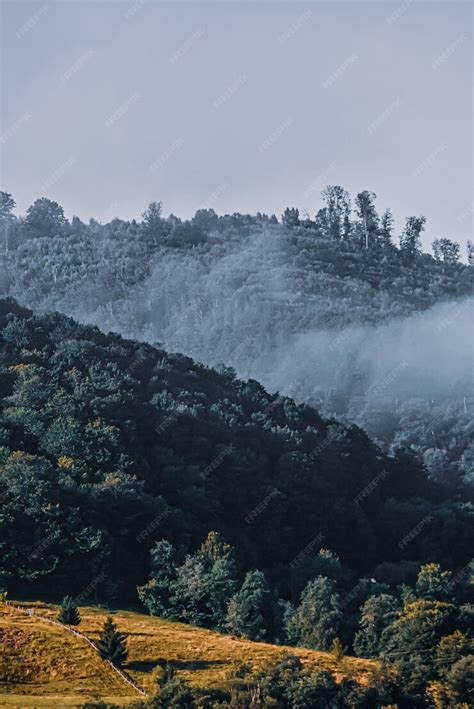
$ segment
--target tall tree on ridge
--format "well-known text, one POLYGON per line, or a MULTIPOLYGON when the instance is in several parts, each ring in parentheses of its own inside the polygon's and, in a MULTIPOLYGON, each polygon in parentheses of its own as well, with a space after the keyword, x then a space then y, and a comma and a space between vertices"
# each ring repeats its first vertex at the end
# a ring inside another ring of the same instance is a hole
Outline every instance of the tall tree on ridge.
POLYGON ((350 219, 351 203, 349 193, 338 185, 330 185, 324 189, 321 195, 327 206, 326 209, 328 231, 331 238, 338 239, 349 236, 350 230, 350 219))
POLYGON ((36 200, 28 209, 24 225, 26 232, 28 238, 47 237, 52 237, 60 234, 67 221, 65 217, 63 208, 56 202, 44 197, 36 200))
POLYGON ((442 239, 437 239, 432 242, 432 246, 434 257, 437 261, 441 261, 443 264, 453 264, 457 262, 459 258, 460 248, 459 244, 446 238, 440 238, 442 239))
POLYGON ((400 238, 400 247, 403 252, 413 258, 421 252, 420 236, 425 227, 426 221, 426 217, 422 216, 411 216, 406 219, 405 228, 400 238))
POLYGON ((365 190, 358 194, 355 200, 357 214, 361 220, 364 236, 365 248, 368 249, 369 245, 369 235, 377 231, 379 219, 376 211, 374 202, 376 198, 376 194, 365 190))
POLYGON ((387 245, 391 244, 391 240, 393 228, 394 218, 392 212, 388 207, 383 213, 381 217, 380 227, 379 232, 380 239, 383 245, 387 245))
POLYGON ((12 212, 16 205, 15 201, 10 193, 0 191, 0 231, 5 244, 5 252, 8 253, 9 249, 9 229, 14 218, 12 212))

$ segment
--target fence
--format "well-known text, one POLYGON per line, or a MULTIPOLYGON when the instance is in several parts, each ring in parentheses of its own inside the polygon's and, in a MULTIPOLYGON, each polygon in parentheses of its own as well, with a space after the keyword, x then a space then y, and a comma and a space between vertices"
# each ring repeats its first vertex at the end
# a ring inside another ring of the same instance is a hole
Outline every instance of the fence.
MULTIPOLYGON (((97 645, 85 635, 79 631, 57 620, 40 615, 35 612, 34 608, 24 608, 21 606, 17 606, 9 602, 0 601, 2 602, 0 603, 8 608, 12 608, 37 619, 59 627, 84 640, 98 653, 97 645)), ((135 683, 128 675, 113 664, 110 660, 105 660, 115 672, 128 684, 139 693, 143 696, 147 696, 145 690, 135 683)))

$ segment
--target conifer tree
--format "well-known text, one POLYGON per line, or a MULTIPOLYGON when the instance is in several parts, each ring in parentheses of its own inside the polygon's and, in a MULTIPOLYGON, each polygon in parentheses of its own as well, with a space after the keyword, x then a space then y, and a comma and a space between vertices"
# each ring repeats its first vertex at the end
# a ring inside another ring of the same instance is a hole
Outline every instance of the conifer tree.
POLYGON ((119 633, 116 625, 109 615, 104 624, 97 646, 100 657, 105 660, 109 660, 115 665, 120 667, 127 658, 128 654, 127 643, 125 635, 119 633))
POLYGON ((80 621, 80 614, 76 603, 74 599, 70 596, 65 596, 62 601, 58 615, 59 621, 67 625, 79 625, 80 621))

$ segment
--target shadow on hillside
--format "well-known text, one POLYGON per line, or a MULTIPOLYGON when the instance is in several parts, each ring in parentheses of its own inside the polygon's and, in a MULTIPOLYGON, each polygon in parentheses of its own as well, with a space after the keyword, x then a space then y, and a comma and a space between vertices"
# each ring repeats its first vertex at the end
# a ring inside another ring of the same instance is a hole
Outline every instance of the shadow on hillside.
POLYGON ((125 669, 130 670, 134 670, 138 672, 151 672, 156 666, 160 666, 164 667, 168 665, 177 670, 201 670, 213 666, 225 664, 225 660, 192 660, 188 661, 182 660, 170 660, 163 658, 158 658, 155 660, 139 660, 127 662, 125 669))

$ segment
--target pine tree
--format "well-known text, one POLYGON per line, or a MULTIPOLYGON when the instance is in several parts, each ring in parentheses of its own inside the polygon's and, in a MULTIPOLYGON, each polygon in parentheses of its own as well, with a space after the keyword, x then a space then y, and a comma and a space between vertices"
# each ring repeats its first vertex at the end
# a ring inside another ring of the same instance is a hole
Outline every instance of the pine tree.
POLYGON ((79 625, 80 621, 80 614, 76 603, 71 596, 65 596, 62 601, 58 615, 59 621, 67 625, 79 625))
POLYGON ((333 657, 336 664, 340 664, 344 657, 347 651, 347 647, 344 646, 340 638, 336 637, 332 642, 330 652, 333 657))
POLYGON ((97 643, 97 647, 100 657, 105 660, 109 660, 115 665, 120 667, 127 658, 128 654, 126 639, 125 635, 119 633, 113 620, 109 615, 105 622, 99 639, 97 643))

